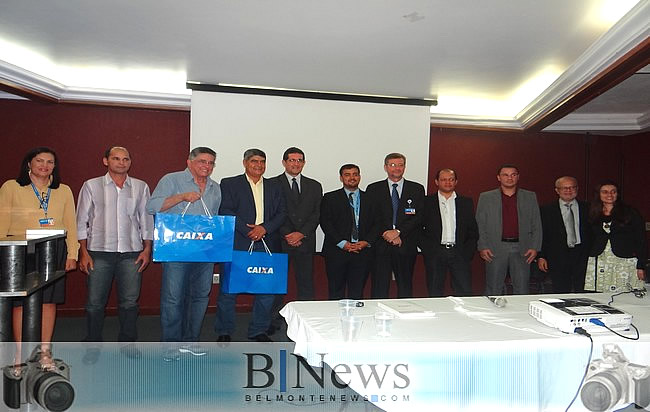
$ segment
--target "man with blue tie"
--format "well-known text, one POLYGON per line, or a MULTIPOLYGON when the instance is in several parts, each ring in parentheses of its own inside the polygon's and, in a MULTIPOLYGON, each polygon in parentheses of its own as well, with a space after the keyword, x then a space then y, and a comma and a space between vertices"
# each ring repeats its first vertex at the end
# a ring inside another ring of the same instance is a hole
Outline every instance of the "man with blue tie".
POLYGON ((399 153, 389 153, 384 160, 384 169, 387 174, 387 179, 372 183, 367 188, 367 193, 373 205, 375 213, 375 220, 379 226, 381 238, 373 245, 374 253, 374 263, 372 269, 372 284, 371 297, 376 298, 388 298, 391 280, 391 274, 394 274, 397 285, 397 297, 413 297, 412 284, 413 272, 422 225, 422 213, 425 196, 424 187, 419 183, 407 180, 403 177, 406 167, 406 157, 399 153))
MULTIPOLYGON (((244 152, 243 165, 245 169, 245 174, 221 179, 222 200, 219 215, 231 215, 236 217, 234 240, 234 250, 248 250, 252 242, 256 251, 264 251, 262 240, 264 240, 271 252, 281 252, 281 240, 280 229, 286 218, 286 207, 282 187, 273 179, 264 179, 263 175, 266 169, 266 154, 258 149, 249 149, 244 152)), ((253 305, 253 315, 248 330, 248 339, 259 342, 267 342, 272 341, 267 334, 271 321, 272 308, 275 294, 256 294, 253 305)), ((235 327, 235 306, 237 295, 225 293, 220 289, 217 305, 217 314, 215 326, 219 342, 229 342, 235 327)))
POLYGON ((325 236, 322 250, 325 257, 329 291, 329 299, 335 300, 347 297, 351 299, 363 299, 363 291, 368 274, 370 259, 370 246, 379 236, 373 221, 372 203, 368 201, 367 195, 358 186, 361 178, 359 166, 352 164, 344 164, 339 171, 340 179, 343 184, 343 188, 324 194, 321 204, 320 224, 325 236))

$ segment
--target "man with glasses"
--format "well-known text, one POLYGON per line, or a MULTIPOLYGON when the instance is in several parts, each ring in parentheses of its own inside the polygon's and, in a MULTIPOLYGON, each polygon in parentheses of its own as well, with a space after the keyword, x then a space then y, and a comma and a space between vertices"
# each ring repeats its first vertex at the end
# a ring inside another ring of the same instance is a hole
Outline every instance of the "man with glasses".
POLYGON ((500 185, 497 189, 481 193, 478 200, 476 218, 479 230, 478 248, 480 257, 486 262, 486 295, 504 295, 504 280, 509 272, 515 294, 527 294, 529 289, 530 265, 536 257, 542 242, 542 232, 539 208, 535 192, 518 188, 519 170, 514 164, 504 164, 498 168, 497 179, 500 185))
POLYGON ((541 216, 543 232, 542 249, 538 256, 538 266, 541 271, 550 274, 554 293, 584 293, 585 274, 588 260, 590 233, 588 221, 588 203, 576 199, 578 192, 578 183, 576 178, 569 176, 562 176, 555 181, 555 191, 559 197, 558 200, 546 205, 541 208, 541 216))
MULTIPOLYGON (((205 351, 194 343, 199 341, 201 327, 208 303, 215 263, 195 262, 163 262, 163 266, 160 304, 162 336, 162 342, 185 342, 178 350, 170 348, 165 352, 164 360, 169 361, 178 360, 181 352, 197 356, 206 355, 205 351)), ((205 147, 197 147, 190 152, 185 170, 167 174, 161 179, 147 204, 147 210, 150 214, 163 213, 182 214, 187 206, 186 214, 195 215, 205 215, 204 203, 211 215, 217 215, 221 204, 221 190, 219 184, 210 178, 215 164, 216 154, 212 149, 205 147)))
POLYGON ((400 153, 389 153, 384 160, 384 169, 387 174, 387 178, 368 185, 366 192, 375 209, 375 220, 380 229, 381 238, 373 245, 374 257, 374 263, 372 269, 372 287, 371 294, 372 298, 389 298, 390 282, 393 273, 397 286, 397 298, 413 297, 412 285, 413 271, 417 254, 417 249, 422 226, 422 208, 424 204, 425 193, 423 185, 403 178, 406 167, 406 157, 400 153))
MULTIPOLYGON (((322 194, 322 187, 320 183, 302 174, 306 161, 304 152, 296 147, 290 147, 284 151, 282 163, 285 170, 274 179, 282 189, 287 207, 287 217, 280 229, 282 252, 287 253, 295 276, 298 300, 314 300, 313 263, 313 258, 316 248, 316 229, 319 225, 320 205, 322 194)), ((284 302, 284 295, 276 295, 275 299, 271 326, 267 334, 272 335, 284 322, 278 312, 284 302)))

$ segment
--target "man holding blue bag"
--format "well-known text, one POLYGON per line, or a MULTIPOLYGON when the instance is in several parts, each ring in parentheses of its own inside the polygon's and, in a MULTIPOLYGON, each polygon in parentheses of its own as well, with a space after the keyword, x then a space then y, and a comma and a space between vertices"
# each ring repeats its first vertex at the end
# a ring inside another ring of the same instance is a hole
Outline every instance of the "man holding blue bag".
MULTIPOLYGON (((221 184, 223 198, 220 209, 220 215, 236 216, 234 243, 234 251, 269 251, 269 257, 277 257, 275 252, 281 252, 281 241, 280 228, 286 219, 286 205, 281 186, 274 180, 262 178, 266 168, 266 154, 258 149, 245 150, 243 163, 245 170, 245 174, 222 179, 221 184)), ((215 330, 219 336, 217 342, 229 342, 235 327, 235 306, 237 294, 231 290, 235 273, 231 271, 225 275, 221 285, 217 305, 217 316, 215 324, 215 330)), ((249 340, 260 342, 272 341, 266 333, 270 325, 274 294, 256 292, 253 307, 253 316, 248 329, 249 340)), ((268 279, 281 273, 275 273, 266 265, 254 264, 254 252, 250 257, 247 273, 268 279)), ((286 283, 286 255, 284 255, 284 271, 281 275, 286 283)), ((233 252, 232 269, 236 268, 236 256, 233 252)))
MULTIPOLYGON (((162 342, 186 342, 177 349, 168 349, 162 359, 168 361, 178 360, 181 353, 188 353, 197 356, 206 355, 205 351, 193 343, 198 342, 204 316, 207 308, 209 295, 211 289, 214 263, 210 262, 163 262, 160 311, 161 315, 162 342)), ((147 204, 147 211, 151 214, 160 213, 198 215, 217 215, 221 202, 221 190, 219 184, 210 178, 215 164, 216 154, 212 149, 205 147, 197 147, 190 152, 185 170, 167 174, 161 179, 147 204)))

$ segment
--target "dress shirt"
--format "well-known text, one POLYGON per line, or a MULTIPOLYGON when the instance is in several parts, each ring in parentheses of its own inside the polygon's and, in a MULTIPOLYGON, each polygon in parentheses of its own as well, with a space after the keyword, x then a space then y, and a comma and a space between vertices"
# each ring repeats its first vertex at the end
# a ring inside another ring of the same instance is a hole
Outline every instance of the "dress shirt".
POLYGON ((259 225, 264 223, 264 188, 263 179, 261 176, 257 183, 253 182, 251 178, 246 174, 246 178, 251 188, 255 205, 256 213, 255 225, 259 225))
MULTIPOLYGON (((148 214, 154 214, 159 212, 165 199, 173 195, 189 192, 195 192, 200 193, 200 189, 188 168, 182 171, 170 173, 164 176, 159 182, 146 205, 148 214)), ((217 216, 221 200, 221 192, 219 184, 210 178, 208 178, 202 198, 211 214, 217 216)), ((201 200, 191 203, 186 213, 192 215, 206 215, 201 200)), ((188 203, 182 201, 162 213, 181 214, 188 203)))
POLYGON ((87 248, 92 251, 128 253, 143 251, 143 240, 153 240, 153 218, 146 210, 146 203, 150 197, 150 191, 148 186, 144 181, 127 176, 122 188, 118 187, 108 173, 101 177, 90 179, 83 184, 79 196, 77 212, 77 228, 79 240, 87 239, 87 248))
POLYGON ((299 174, 295 176, 290 175, 290 174, 285 172, 285 177, 287 178, 290 188, 292 185, 294 177, 296 181, 298 186, 299 192, 302 193, 301 184, 301 174, 299 174))
POLYGON ((519 238, 518 221, 517 196, 516 190, 513 195, 509 196, 501 192, 502 208, 502 238, 519 238))
POLYGON ((447 199, 438 191, 438 199, 441 218, 442 226, 441 244, 455 244, 456 242, 455 238, 456 226, 456 217, 455 200, 457 196, 455 192, 447 199))
MULTIPOLYGON (((563 221, 566 228, 568 225, 569 213, 569 209, 566 205, 570 204, 573 211, 574 219, 574 227, 576 238, 576 245, 581 244, 580 232, 579 207, 578 202, 574 199, 570 202, 565 202, 561 199, 558 199, 563 221)), ((568 238, 567 241, 567 246, 574 246, 572 245, 568 245, 568 238)))

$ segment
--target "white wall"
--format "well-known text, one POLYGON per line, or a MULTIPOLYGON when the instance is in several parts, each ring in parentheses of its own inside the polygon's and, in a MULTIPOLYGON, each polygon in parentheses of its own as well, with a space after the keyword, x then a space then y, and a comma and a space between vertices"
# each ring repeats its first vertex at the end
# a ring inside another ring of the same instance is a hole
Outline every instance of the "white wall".
POLYGON ((324 193, 341 187, 338 174, 339 167, 345 163, 354 163, 360 166, 362 179, 360 187, 364 188, 371 182, 386 178, 383 168, 384 155, 393 152, 403 153, 407 158, 406 177, 427 186, 427 176, 429 141, 429 107, 333 101, 298 98, 192 91, 190 147, 208 146, 217 152, 217 161, 212 177, 218 182, 222 178, 243 173, 242 157, 245 150, 251 148, 259 148, 267 153, 267 168, 266 177, 273 177, 284 171, 281 163, 283 151, 290 146, 300 147, 306 154, 306 163, 303 174, 322 182, 324 193))

